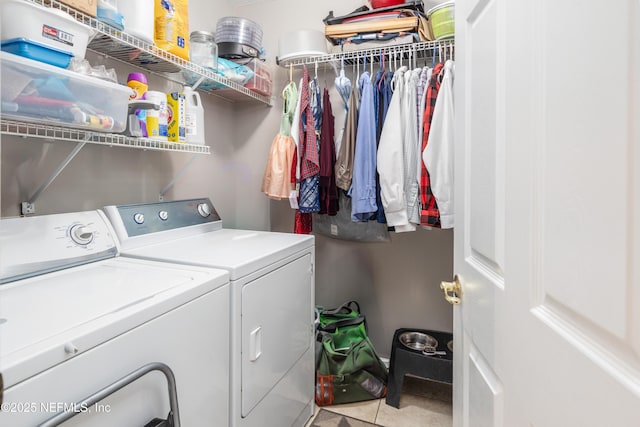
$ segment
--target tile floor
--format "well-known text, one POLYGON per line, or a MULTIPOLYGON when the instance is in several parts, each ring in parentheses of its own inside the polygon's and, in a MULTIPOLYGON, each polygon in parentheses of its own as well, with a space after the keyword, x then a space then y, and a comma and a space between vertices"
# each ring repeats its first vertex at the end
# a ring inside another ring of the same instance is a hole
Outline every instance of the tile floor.
MULTIPOLYGON (((452 427, 452 390, 451 385, 435 382, 413 377, 405 376, 401 397, 399 410, 386 404, 384 399, 348 404, 330 406, 324 407, 324 409, 381 426, 388 427, 452 427)), ((320 409, 316 406, 316 414, 320 409)), ((313 422, 309 421, 308 426, 313 422)))

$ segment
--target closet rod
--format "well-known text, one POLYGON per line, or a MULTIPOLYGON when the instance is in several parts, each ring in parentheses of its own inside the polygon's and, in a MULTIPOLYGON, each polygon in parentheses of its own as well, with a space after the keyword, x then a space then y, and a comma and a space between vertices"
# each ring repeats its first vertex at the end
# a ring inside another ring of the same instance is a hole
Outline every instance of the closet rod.
POLYGON ((422 57, 429 57, 435 53, 437 56, 438 50, 445 49, 453 50, 456 42, 452 39, 445 40, 431 41, 399 45, 391 45, 372 48, 349 51, 338 52, 320 56, 286 59, 282 61, 276 58, 277 64, 282 67, 309 65, 319 63, 339 61, 343 60, 348 62, 364 58, 362 57, 373 58, 377 63, 381 55, 387 55, 391 54, 402 55, 416 54, 416 52, 420 52, 422 57))

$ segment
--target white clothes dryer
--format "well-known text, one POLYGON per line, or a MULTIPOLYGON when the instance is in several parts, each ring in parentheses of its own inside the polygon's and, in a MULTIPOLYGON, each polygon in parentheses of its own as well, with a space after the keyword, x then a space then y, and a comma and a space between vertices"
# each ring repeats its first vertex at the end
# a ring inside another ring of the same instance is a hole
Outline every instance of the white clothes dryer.
POLYGON ((0 415, 0 425, 16 427, 51 426, 55 425, 100 427, 162 425, 161 420, 171 420, 174 426, 228 425, 228 404, 229 276, 227 271, 119 257, 113 231, 101 211, 0 219, 0 374, 4 385, 0 415))
POLYGON ((230 385, 231 413, 231 427, 302 427, 313 414, 315 374, 314 335, 314 237, 310 235, 230 229, 223 228, 221 219, 208 198, 169 202, 106 207, 105 212, 117 233, 121 247, 122 255, 142 259, 177 262, 193 266, 220 268, 229 271, 231 282, 231 381, 230 385))

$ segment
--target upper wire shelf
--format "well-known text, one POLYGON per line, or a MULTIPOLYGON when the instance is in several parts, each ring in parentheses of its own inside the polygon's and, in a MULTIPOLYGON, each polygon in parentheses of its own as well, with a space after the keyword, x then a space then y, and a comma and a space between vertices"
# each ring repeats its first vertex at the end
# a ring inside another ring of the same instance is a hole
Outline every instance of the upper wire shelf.
MULTIPOLYGON (((22 0, 47 7, 54 7, 66 12, 78 21, 83 23, 94 29, 97 33, 89 43, 88 49, 129 64, 157 73, 177 73, 184 71, 196 74, 199 78, 200 82, 206 79, 224 85, 224 89, 215 89, 207 92, 231 102, 254 100, 270 106, 272 102, 271 98, 254 92, 205 68, 158 48, 151 44, 98 20, 55 0, 22 0)), ((178 77, 166 75, 169 79, 183 83, 178 77)))
POLYGON ((113 134, 83 130, 81 129, 62 127, 4 119, 0 119, 0 133, 7 135, 24 136, 53 140, 59 140, 75 142, 84 142, 95 144, 113 146, 119 146, 149 150, 169 151, 199 154, 210 154, 210 147, 206 145, 183 144, 153 139, 129 137, 119 134, 113 134))
POLYGON ((455 43, 453 39, 448 40, 443 40, 394 45, 360 49, 332 53, 325 55, 281 60, 277 59, 278 65, 282 67, 293 67, 305 65, 313 65, 323 63, 332 63, 343 61, 348 64, 351 64, 366 58, 367 62, 376 63, 380 62, 382 57, 386 60, 399 59, 413 59, 417 60, 431 58, 454 58, 455 43))

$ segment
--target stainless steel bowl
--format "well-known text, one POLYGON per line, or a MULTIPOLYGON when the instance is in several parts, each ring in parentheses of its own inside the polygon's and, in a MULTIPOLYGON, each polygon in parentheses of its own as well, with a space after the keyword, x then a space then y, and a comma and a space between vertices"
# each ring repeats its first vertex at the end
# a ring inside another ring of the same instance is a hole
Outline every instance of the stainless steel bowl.
POLYGON ((405 332, 399 335, 400 342, 406 347, 418 351, 434 351, 437 347, 438 343, 436 339, 430 335, 418 332, 405 332))

